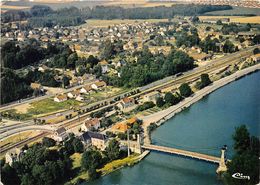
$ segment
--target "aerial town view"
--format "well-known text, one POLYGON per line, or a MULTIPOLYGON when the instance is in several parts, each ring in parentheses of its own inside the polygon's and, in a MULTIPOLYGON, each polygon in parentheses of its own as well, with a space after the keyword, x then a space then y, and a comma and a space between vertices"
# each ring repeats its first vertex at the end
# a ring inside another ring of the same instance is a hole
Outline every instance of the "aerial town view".
POLYGON ((1 12, 1 38, 0 49, 1 53, 0 134, 0 185, 167 185, 260 185, 260 31, 260 0, 1 0, 0 4, 1 12))

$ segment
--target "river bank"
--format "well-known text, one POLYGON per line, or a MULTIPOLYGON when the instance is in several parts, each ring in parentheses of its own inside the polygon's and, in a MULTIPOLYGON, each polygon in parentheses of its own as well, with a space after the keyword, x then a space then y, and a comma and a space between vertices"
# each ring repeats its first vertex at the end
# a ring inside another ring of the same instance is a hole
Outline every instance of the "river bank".
POLYGON ((214 82, 210 85, 196 92, 190 97, 186 98, 182 101, 176 105, 170 107, 164 110, 155 113, 151 115, 141 117, 140 119, 144 120, 143 121, 144 137, 144 142, 146 143, 150 143, 150 139, 149 134, 147 130, 148 127, 151 123, 155 123, 158 127, 159 126, 174 116, 178 113, 187 108, 209 94, 222 87, 230 83, 243 77, 244 76, 260 70, 260 64, 255 65, 236 72, 235 73, 221 79, 214 82))

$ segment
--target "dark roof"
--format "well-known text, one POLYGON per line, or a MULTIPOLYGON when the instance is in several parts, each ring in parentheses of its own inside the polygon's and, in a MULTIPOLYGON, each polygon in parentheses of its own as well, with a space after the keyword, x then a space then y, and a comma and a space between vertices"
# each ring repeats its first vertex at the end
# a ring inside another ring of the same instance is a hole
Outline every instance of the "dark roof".
POLYGON ((64 127, 61 127, 56 130, 57 134, 61 134, 67 131, 66 130, 64 127))
POLYGON ((90 131, 83 133, 80 137, 80 139, 83 141, 91 140, 89 139, 93 138, 102 140, 106 140, 107 138, 107 136, 106 135, 95 132, 91 132, 90 131))

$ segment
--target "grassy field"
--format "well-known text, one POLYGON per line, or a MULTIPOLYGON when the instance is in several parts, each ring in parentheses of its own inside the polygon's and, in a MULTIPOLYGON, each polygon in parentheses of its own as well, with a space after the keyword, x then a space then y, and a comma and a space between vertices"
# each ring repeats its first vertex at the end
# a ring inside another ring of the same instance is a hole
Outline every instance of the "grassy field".
POLYGON ((260 12, 258 8, 254 8, 240 7, 232 7, 234 8, 229 10, 215 11, 205 13, 205 15, 252 15, 252 14, 256 15, 260 15, 260 12))
POLYGON ((239 23, 253 23, 257 24, 258 23, 259 25, 260 21, 260 16, 199 16, 199 19, 202 20, 208 19, 211 18, 230 18, 230 22, 239 23))
POLYGON ((29 114, 36 115, 49 113, 53 112, 60 111, 68 109, 73 106, 78 106, 81 104, 78 101, 74 100, 68 100, 63 102, 59 102, 59 103, 53 101, 53 99, 48 98, 43 100, 31 103, 31 107, 29 108, 27 113, 29 114))
POLYGON ((81 25, 80 27, 86 27, 90 28, 95 27, 106 27, 119 24, 132 24, 144 22, 156 23, 157 22, 166 22, 169 20, 167 19, 140 19, 136 20, 132 19, 128 19, 120 20, 122 19, 105 20, 93 19, 89 19, 86 24, 81 25))
POLYGON ((139 154, 134 154, 130 156, 123 159, 121 159, 115 160, 111 162, 106 164, 103 168, 97 170, 97 171, 102 173, 102 175, 105 175, 110 173, 116 170, 117 169, 127 165, 130 166, 136 163, 138 159, 139 154))

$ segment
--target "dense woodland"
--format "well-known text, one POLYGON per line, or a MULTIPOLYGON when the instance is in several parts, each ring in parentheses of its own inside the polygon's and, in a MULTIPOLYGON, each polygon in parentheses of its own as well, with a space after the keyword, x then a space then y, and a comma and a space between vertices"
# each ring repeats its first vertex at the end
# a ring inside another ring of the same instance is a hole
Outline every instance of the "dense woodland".
POLYGON ((90 7, 79 9, 74 7, 59 9, 55 11, 49 7, 40 5, 35 6, 29 11, 10 11, 4 14, 1 18, 3 22, 17 21, 21 20, 25 20, 29 18, 29 24, 33 27, 51 27, 58 24, 62 26, 73 26, 81 24, 88 19, 154 19, 171 18, 175 15, 181 15, 186 16, 199 15, 208 12, 220 10, 232 9, 232 6, 228 6, 196 5, 176 5, 171 7, 159 6, 160 7, 130 8, 126 9, 121 7, 113 6, 97 6, 91 9, 90 7))

